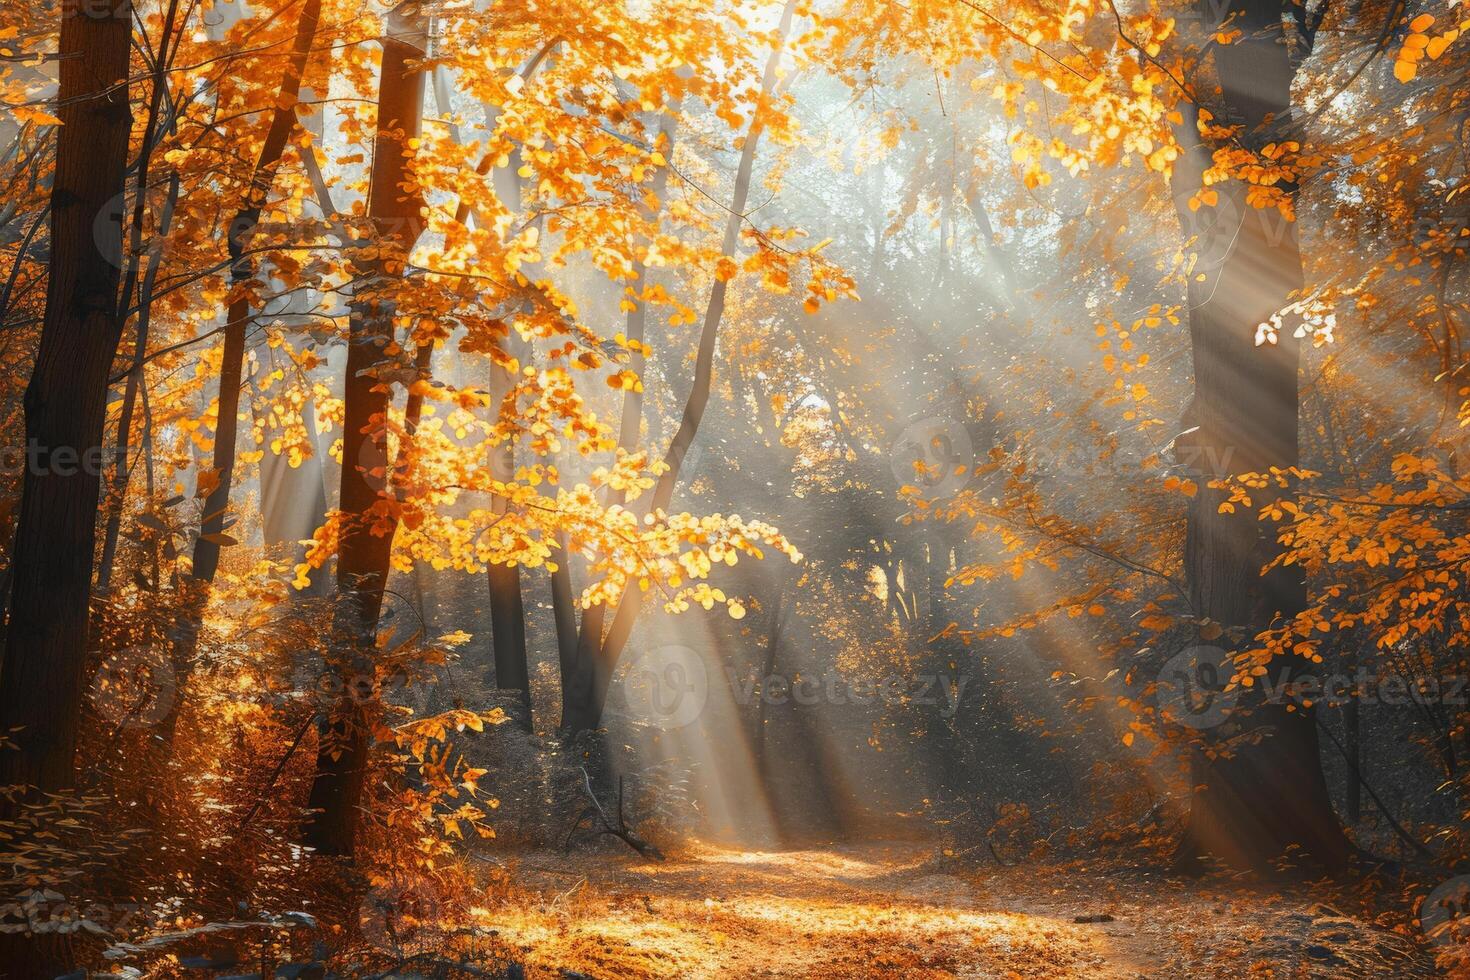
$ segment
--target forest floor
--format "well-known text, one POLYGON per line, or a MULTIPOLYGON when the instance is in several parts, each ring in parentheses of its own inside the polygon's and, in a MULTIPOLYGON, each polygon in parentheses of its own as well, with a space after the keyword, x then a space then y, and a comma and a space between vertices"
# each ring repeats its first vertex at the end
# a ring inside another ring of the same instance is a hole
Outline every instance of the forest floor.
POLYGON ((892 843, 777 852, 692 848, 663 862, 646 861, 629 852, 599 854, 532 853, 511 862, 513 891, 474 914, 481 928, 493 930, 533 978, 628 980, 648 978, 861 977, 890 975, 911 978, 1433 977, 1432 956, 1405 924, 1393 930, 1339 911, 1318 892, 1172 878, 1157 871, 1099 863, 961 869, 922 845, 892 843))

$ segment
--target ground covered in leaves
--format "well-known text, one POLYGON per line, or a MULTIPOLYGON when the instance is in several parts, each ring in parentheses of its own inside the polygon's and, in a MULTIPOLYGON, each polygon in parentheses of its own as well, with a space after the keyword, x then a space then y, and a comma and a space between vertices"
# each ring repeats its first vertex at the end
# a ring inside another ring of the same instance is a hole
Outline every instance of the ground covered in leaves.
POLYGON ((1111 977, 1306 977, 1433 976, 1432 956, 1408 921, 1371 915, 1332 889, 1247 886, 1238 882, 1176 880, 1156 870, 1105 863, 967 868, 917 844, 888 844, 767 852, 700 847, 655 863, 628 853, 585 854, 532 853, 506 864, 513 886, 473 912, 479 929, 492 931, 533 978, 848 977, 891 974, 908 978, 1111 977))

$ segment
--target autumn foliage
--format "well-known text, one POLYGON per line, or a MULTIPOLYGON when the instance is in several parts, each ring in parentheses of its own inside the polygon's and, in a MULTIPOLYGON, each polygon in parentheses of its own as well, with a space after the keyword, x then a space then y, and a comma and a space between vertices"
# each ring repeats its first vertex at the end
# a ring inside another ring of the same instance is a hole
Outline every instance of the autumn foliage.
MULTIPOLYGON (((0 683, 0 953, 18 978, 115 965, 152 977, 205 967, 387 975, 406 964, 513 977, 525 952, 484 929, 516 906, 515 855, 607 845, 654 861, 703 836, 765 847, 841 838, 926 840, 941 867, 1065 861, 1096 849, 1184 872, 1330 879, 1403 933, 1470 861, 1470 656, 1470 390, 1464 350, 1469 23, 1457 4, 883 1, 533 3, 134 0, 117 4, 8 5, 0 15, 0 432, 0 589, 5 657, 0 683), (641 716, 675 679, 711 702, 677 723, 641 716)), ((1428 937, 1442 968, 1470 976, 1470 943, 1452 920, 1428 937)))

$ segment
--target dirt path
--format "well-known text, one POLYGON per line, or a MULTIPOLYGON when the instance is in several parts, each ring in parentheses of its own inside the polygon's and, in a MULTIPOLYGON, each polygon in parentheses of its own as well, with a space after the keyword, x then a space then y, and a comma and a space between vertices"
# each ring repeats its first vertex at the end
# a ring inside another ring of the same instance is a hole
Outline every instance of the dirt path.
POLYGON ((600 980, 638 980, 642 978, 847 977, 963 978, 1304 977, 1433 976, 1424 952, 1413 939, 1378 929, 1302 897, 1173 881, 1141 871, 1026 866, 969 872, 936 870, 932 852, 919 846, 891 844, 780 852, 750 852, 704 848, 658 864, 615 854, 601 857, 535 854, 514 863, 513 878, 523 890, 510 900, 476 912, 477 920, 520 954, 532 977, 566 977, 565 971, 600 980), (1111 921, 1077 923, 1077 916, 1112 916, 1111 921))

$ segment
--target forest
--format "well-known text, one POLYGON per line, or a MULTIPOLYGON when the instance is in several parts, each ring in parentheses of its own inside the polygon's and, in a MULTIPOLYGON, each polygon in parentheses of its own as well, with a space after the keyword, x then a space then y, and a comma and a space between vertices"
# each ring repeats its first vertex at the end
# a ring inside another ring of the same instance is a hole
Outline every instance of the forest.
POLYGON ((0 977, 604 980, 671 978, 1470 978, 1470 350, 1459 334, 1470 315, 1470 9, 1455 0, 15 0, 0 12, 0 977))

